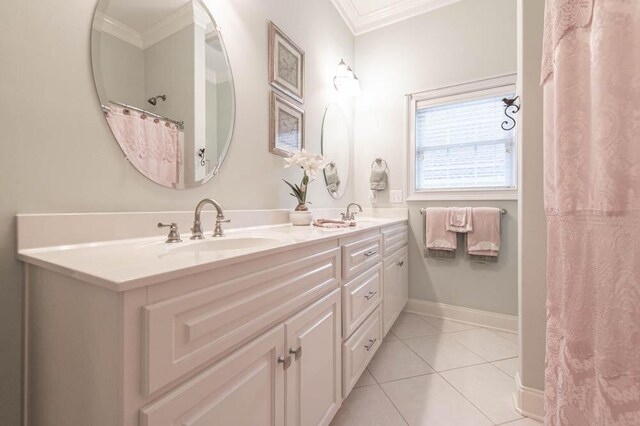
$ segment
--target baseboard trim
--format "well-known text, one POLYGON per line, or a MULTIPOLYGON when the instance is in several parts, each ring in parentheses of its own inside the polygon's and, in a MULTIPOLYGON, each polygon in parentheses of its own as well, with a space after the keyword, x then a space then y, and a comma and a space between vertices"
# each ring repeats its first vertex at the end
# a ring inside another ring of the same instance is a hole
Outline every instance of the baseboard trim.
POLYGON ((463 307, 415 299, 410 298, 404 310, 408 312, 437 317, 499 330, 518 333, 518 318, 515 316, 484 311, 463 307))
POLYGON ((519 372, 515 374, 516 390, 513 396, 516 411, 523 416, 532 418, 539 421, 544 422, 545 413, 544 410, 544 392, 540 390, 527 387, 522 385, 519 372))

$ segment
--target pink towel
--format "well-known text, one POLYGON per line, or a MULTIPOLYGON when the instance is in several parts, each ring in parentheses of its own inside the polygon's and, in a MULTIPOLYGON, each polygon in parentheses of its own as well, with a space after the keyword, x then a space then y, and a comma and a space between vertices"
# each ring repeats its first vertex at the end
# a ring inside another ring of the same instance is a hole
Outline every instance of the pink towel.
POLYGON ((448 208, 427 208, 425 213, 426 227, 426 248, 432 250, 455 251, 457 246, 457 237, 455 233, 448 231, 446 226, 447 222, 447 218, 448 208))
POLYGON ((468 254, 475 256, 486 256, 497 257, 500 247, 500 229, 501 211, 497 208, 472 208, 473 231, 467 234, 468 254))
POLYGON ((467 233, 473 231, 472 212, 472 207, 464 207, 460 208, 454 207, 449 207, 447 214, 447 220, 446 229, 452 232, 463 233, 467 233))

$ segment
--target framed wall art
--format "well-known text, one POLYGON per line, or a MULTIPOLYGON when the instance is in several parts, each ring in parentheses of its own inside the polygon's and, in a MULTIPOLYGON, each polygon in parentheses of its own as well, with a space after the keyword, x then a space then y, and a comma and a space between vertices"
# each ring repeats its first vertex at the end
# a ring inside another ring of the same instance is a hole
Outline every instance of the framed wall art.
POLYGON ((269 26, 269 81, 271 85, 299 102, 304 104, 304 69, 305 55, 303 51, 274 24, 271 22, 269 26))
POLYGON ((283 157, 288 157, 295 152, 304 148, 304 124, 305 116, 303 109, 271 90, 270 101, 270 123, 269 130, 270 152, 283 157))

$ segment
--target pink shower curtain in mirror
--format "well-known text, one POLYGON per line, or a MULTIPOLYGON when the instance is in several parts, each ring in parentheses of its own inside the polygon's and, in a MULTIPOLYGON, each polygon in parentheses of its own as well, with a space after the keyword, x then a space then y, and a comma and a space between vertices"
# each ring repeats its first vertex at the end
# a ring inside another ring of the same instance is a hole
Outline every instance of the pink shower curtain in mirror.
POLYGON ((131 163, 146 176, 155 182, 168 187, 176 187, 180 179, 180 166, 182 162, 182 152, 179 141, 180 137, 180 132, 176 125, 165 121, 146 116, 139 112, 131 111, 110 102, 110 112, 106 114, 107 120, 118 142, 131 163))
POLYGON ((548 230, 547 360, 545 394, 546 424, 580 426, 640 425, 640 0, 547 0, 542 75, 545 100, 545 202, 548 230))

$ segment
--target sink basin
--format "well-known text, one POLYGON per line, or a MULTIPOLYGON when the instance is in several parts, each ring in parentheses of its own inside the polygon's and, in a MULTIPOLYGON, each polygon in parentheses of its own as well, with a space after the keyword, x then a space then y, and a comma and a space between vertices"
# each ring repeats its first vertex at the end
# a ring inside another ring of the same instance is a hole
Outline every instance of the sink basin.
POLYGON ((368 223, 366 222, 373 223, 377 223, 384 222, 386 219, 370 217, 356 217, 356 223, 368 223))
POLYGON ((272 238, 260 237, 220 237, 220 238, 201 240, 191 241, 185 244, 170 248, 170 251, 175 253, 188 252, 200 252, 213 251, 232 250, 257 248, 265 246, 275 245, 281 242, 280 240, 272 238))

